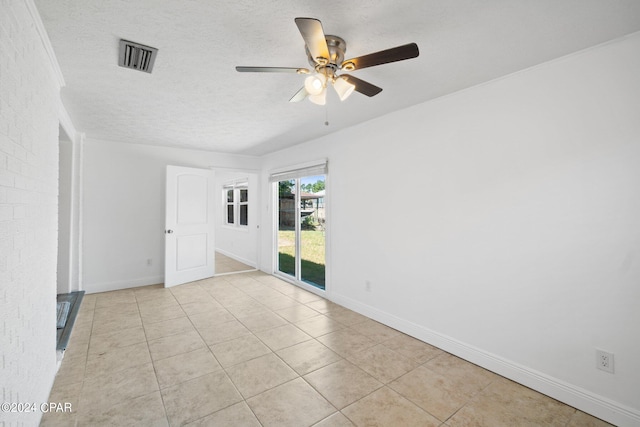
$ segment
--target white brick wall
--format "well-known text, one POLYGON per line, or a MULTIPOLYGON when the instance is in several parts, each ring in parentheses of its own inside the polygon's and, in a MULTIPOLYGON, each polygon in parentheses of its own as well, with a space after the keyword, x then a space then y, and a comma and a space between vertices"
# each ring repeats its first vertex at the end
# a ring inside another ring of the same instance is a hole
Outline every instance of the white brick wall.
MULTIPOLYGON (((60 84, 41 38, 33 15, 34 7, 30 0, 0 0, 0 402, 39 403, 46 402, 56 371, 55 336, 56 261, 57 255, 58 108, 60 84)), ((0 412, 0 427, 38 425, 41 416, 39 412, 19 414, 0 412)))

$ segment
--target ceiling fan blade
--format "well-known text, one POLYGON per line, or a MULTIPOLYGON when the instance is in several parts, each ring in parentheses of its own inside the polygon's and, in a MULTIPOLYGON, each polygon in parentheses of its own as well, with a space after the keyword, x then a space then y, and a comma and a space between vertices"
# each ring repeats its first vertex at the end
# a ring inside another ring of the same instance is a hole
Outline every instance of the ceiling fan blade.
POLYGON ((343 75, 339 76, 355 86, 355 90, 367 96, 372 97, 376 95, 382 91, 382 88, 376 86, 363 80, 357 78, 351 75, 343 75))
POLYGON ((320 21, 313 18, 295 18, 295 22, 301 34, 312 57, 318 62, 316 58, 323 58, 327 60, 329 59, 329 50, 326 41, 325 35, 320 21))
POLYGON ((305 99, 308 95, 308 93, 304 87, 303 87, 288 101, 291 102, 299 102, 305 99))
POLYGON ((264 67, 242 66, 236 66, 236 71, 241 72, 273 72, 277 73, 281 72, 285 73, 289 73, 308 74, 309 70, 305 68, 283 67, 264 67))
POLYGON ((349 69, 349 64, 353 64, 352 70, 356 70, 378 65, 405 60, 418 57, 419 53, 418 45, 415 43, 408 44, 370 54, 343 61, 342 65, 345 69, 349 69))

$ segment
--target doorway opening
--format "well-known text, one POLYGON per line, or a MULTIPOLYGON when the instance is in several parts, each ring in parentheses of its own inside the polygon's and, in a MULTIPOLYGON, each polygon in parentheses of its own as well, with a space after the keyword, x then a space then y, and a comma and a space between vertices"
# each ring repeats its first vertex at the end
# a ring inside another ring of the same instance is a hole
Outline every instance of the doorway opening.
POLYGON ((260 218, 259 211, 260 201, 259 175, 257 171, 248 169, 233 169, 215 168, 216 182, 215 186, 216 202, 216 239, 215 243, 216 255, 216 275, 222 275, 241 272, 254 271, 258 268, 259 262, 260 218))

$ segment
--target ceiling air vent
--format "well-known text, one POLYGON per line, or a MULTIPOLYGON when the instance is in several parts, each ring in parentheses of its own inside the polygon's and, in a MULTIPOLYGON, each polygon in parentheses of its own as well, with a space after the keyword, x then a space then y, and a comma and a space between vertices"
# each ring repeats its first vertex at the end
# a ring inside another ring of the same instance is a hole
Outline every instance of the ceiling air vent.
POLYGON ((141 71, 151 73, 158 50, 155 48, 128 41, 120 39, 120 44, 119 59, 118 64, 123 67, 141 71))

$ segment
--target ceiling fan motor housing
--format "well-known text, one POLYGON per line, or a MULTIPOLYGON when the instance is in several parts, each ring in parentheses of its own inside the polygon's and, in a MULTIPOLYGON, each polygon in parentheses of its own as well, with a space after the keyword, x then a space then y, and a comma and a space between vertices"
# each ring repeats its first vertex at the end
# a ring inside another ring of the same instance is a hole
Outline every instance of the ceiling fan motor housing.
POLYGON ((344 59, 346 51, 346 42, 340 37, 332 35, 326 35, 325 37, 329 53, 329 58, 324 58, 324 60, 320 58, 314 58, 310 52, 307 46, 305 46, 305 50, 308 57, 308 60, 311 66, 318 70, 318 67, 328 67, 335 73, 340 67, 344 59))

